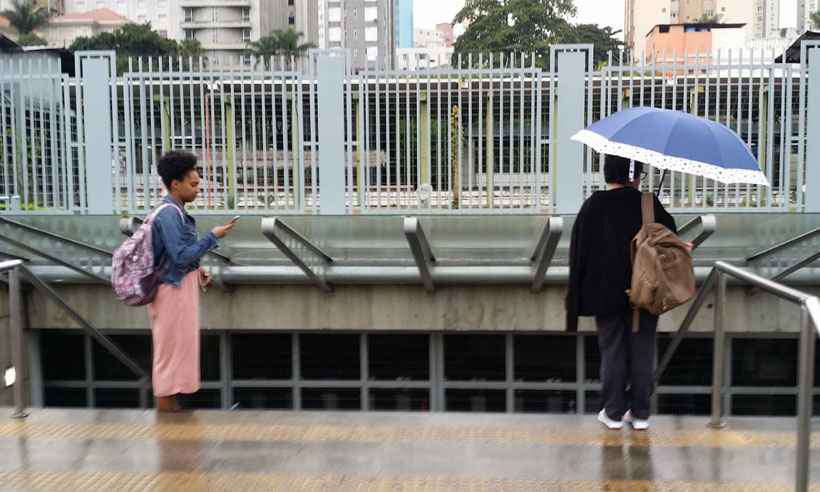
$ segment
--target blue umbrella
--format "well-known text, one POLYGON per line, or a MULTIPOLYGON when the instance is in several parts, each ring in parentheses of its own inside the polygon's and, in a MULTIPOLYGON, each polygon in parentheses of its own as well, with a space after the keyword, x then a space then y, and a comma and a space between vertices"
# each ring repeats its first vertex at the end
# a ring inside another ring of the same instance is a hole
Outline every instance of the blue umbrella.
POLYGON ((725 184, 744 183, 770 186, 768 181, 748 147, 736 133, 722 124, 682 112, 644 107, 637 107, 621 111, 597 122, 575 134, 571 139, 586 144, 601 154, 616 155, 646 163, 660 169, 681 172, 705 177, 725 184))

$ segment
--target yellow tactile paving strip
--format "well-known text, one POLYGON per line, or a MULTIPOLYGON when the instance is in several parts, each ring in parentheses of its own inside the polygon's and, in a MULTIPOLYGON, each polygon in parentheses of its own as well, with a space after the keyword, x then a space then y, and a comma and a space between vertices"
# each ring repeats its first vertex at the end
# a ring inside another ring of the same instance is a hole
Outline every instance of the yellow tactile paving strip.
MULTIPOLYGON (((684 430, 676 431, 652 430, 645 433, 596 431, 584 430, 572 432, 562 428, 469 426, 430 426, 412 427, 392 426, 324 425, 320 424, 290 425, 232 424, 158 423, 154 424, 138 423, 123 424, 113 423, 78 424, 9 422, 0 424, 0 438, 15 438, 19 437, 70 440, 126 440, 268 442, 332 442, 391 443, 435 441, 485 441, 494 443, 614 446, 629 444, 633 446, 704 447, 794 447, 796 440, 795 433, 769 432, 753 432, 726 430, 684 430)), ((820 449, 820 432, 812 437, 812 447, 820 449)))
MULTIPOLYGON (((776 492, 793 490, 791 485, 768 483, 720 483, 677 481, 583 481, 486 479, 467 477, 360 477, 348 475, 319 474, 309 475, 278 473, 267 474, 172 472, 148 473, 114 472, 0 472, 0 490, 63 491, 141 491, 145 490, 190 491, 284 490, 291 491, 311 490, 358 491, 431 491, 458 490, 483 491, 555 491, 560 492, 593 491, 630 492, 650 491, 667 492, 750 492, 759 491, 776 492)), ((813 486, 811 491, 820 491, 820 486, 813 486)))

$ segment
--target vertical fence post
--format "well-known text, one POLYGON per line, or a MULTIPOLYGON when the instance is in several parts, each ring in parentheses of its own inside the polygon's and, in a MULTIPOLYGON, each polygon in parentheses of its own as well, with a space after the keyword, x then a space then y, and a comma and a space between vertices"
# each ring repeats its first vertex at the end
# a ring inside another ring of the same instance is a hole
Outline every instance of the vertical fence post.
POLYGON ((345 153, 345 125, 340 125, 338 115, 345 115, 344 99, 345 57, 339 53, 325 52, 317 55, 318 85, 318 114, 326 116, 318 119, 319 157, 320 211, 321 215, 343 215, 346 211, 345 153))
POLYGON ((110 78, 109 67, 110 63, 107 58, 82 58, 82 74, 84 113, 86 117, 84 123, 86 148, 85 157, 85 165, 88 195, 88 213, 93 214, 109 215, 114 211, 112 168, 112 134, 110 78))
POLYGON ((15 370, 14 391, 14 411, 11 418, 21 419, 29 416, 26 410, 25 397, 26 374, 24 356, 26 348, 26 344, 22 310, 23 304, 19 269, 15 268, 8 273, 9 291, 9 323, 13 338, 13 365, 15 370))
POLYGON ((806 190, 804 194, 806 202, 805 207, 805 213, 820 213, 820 47, 808 50, 808 88, 807 95, 808 107, 806 125, 806 138, 807 142, 805 163, 806 169, 806 177, 805 182, 806 190))
POLYGON ((813 398, 816 332, 806 306, 802 306, 801 313, 801 327, 799 368, 798 430, 797 447, 796 482, 795 491, 802 492, 808 490, 810 456, 811 424, 813 409, 813 398))
POLYGON ((726 294, 727 276, 723 273, 718 271, 716 280, 715 295, 714 318, 714 339, 713 362, 712 388, 711 401, 711 416, 709 426, 713 428, 721 428, 725 425, 722 420, 723 412, 723 379, 725 367, 725 338, 724 329, 726 294))
POLYGON ((557 214, 574 214, 579 210, 583 201, 583 145, 570 139, 573 135, 584 128, 585 102, 585 89, 586 53, 579 51, 554 51, 557 59, 552 62, 557 63, 558 91, 556 114, 558 118, 554 145, 556 149, 553 173, 553 195, 557 214))
POLYGON ((493 105, 494 101, 492 88, 489 95, 484 102, 484 106, 486 109, 484 125, 484 134, 486 135, 485 150, 486 154, 484 158, 486 163, 486 181, 485 188, 487 191, 487 202, 486 206, 490 209, 494 207, 494 167, 495 163, 494 114, 494 109, 493 105))

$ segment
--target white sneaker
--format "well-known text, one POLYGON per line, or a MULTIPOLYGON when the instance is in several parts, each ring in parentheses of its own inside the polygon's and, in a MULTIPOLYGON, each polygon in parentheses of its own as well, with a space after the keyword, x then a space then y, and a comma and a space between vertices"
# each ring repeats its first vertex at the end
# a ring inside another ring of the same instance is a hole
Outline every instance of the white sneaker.
POLYGON ((630 423, 630 424, 634 430, 649 430, 649 419, 637 419, 632 416, 630 409, 624 414, 623 421, 630 423))
POLYGON ((616 421, 609 418, 604 409, 599 412, 597 419, 600 422, 610 430, 620 430, 623 426, 623 421, 616 421))

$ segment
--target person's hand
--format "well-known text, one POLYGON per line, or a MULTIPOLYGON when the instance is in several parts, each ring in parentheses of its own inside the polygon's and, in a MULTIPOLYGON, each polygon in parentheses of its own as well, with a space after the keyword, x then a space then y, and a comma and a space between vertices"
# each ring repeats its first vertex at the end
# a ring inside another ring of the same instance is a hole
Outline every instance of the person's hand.
POLYGON ((684 246, 687 252, 691 254, 695 247, 693 243, 691 242, 684 242, 684 246))
POLYGON ((212 233, 218 238, 223 238, 226 234, 230 232, 235 225, 238 219, 235 218, 220 226, 217 226, 212 229, 212 233))
POLYGON ((210 273, 206 270, 200 266, 199 271, 200 281, 200 285, 202 288, 206 288, 210 286, 212 282, 212 277, 210 273))

